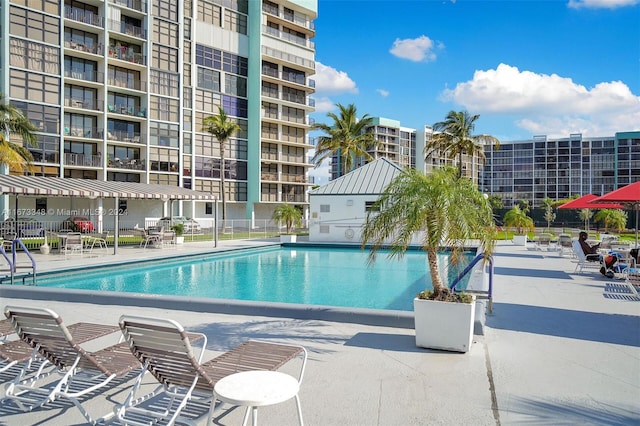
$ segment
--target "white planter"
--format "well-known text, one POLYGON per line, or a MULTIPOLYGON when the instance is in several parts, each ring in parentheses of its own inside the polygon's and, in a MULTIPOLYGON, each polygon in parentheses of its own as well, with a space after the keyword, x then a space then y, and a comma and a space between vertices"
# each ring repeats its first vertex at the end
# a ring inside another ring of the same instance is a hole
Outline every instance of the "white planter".
POLYGON ((50 252, 50 246, 48 245, 42 245, 41 247, 40 245, 40 250, 41 254, 49 254, 50 252))
POLYGON ((177 236, 175 237, 176 239, 176 244, 179 245, 183 244, 184 242, 184 236, 177 236))
POLYGON ((283 234, 284 235, 280 235, 280 242, 283 243, 295 243, 297 235, 283 234))
POLYGON ((527 235, 514 235, 513 239, 513 243, 516 245, 522 246, 526 246, 527 240, 527 235))
POLYGON ((475 295, 470 304, 429 300, 414 298, 414 309, 416 340, 416 345, 419 347, 459 352, 469 352, 473 339, 475 312, 475 295))

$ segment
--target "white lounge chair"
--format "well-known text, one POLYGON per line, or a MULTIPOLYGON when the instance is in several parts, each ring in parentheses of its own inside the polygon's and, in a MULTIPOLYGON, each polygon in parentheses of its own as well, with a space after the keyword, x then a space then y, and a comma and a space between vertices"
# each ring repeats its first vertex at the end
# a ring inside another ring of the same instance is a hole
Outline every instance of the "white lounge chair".
POLYGON ((214 385, 222 378, 237 372, 260 370, 276 370, 292 359, 302 355, 302 361, 297 381, 302 382, 307 355, 304 347, 250 340, 207 362, 201 364, 207 340, 203 334, 186 332, 180 324, 170 319, 129 316, 125 315, 120 318, 120 326, 132 352, 143 365, 139 376, 124 404, 116 408, 117 416, 123 423, 137 425, 149 425, 143 418, 149 418, 170 425, 174 424, 179 417, 180 413, 190 400, 201 400, 210 404, 209 418, 207 424, 211 424, 215 407, 213 396, 214 385), (148 370, 160 384, 155 390, 145 396, 139 396, 138 392, 144 375, 148 370), (159 412, 152 407, 143 407, 139 403, 162 394, 169 396, 171 403, 159 412))
POLYGON ((100 419, 93 419, 83 406, 80 398, 107 385, 115 378, 124 376, 139 366, 138 360, 132 356, 125 341, 95 352, 88 352, 79 345, 80 341, 87 340, 73 335, 78 331, 66 327, 60 317, 54 312, 48 309, 11 306, 6 306, 5 315, 11 322, 21 340, 33 348, 31 360, 36 360, 42 357, 55 368, 46 374, 32 374, 24 367, 21 372, 7 387, 3 402, 12 401, 22 410, 29 411, 61 398, 67 398, 78 408, 89 423, 93 424, 113 416, 113 412, 100 419), (51 374, 59 374, 59 380, 51 380, 51 374))
POLYGON ((584 268, 591 268, 598 269, 602 266, 600 260, 601 256, 597 254, 593 254, 585 255, 585 254, 578 240, 574 240, 572 244, 574 253, 576 255, 578 262, 574 271, 581 273, 584 268))

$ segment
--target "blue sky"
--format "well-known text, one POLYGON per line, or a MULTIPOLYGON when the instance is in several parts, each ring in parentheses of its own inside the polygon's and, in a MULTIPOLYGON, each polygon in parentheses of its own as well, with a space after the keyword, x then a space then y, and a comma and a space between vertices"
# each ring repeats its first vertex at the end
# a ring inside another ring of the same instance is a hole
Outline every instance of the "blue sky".
MULTIPOLYGON (((399 120, 404 127, 418 128, 443 120, 449 110, 465 110, 480 116, 474 132, 494 135, 504 141, 530 138, 534 135, 565 137, 572 133, 581 133, 586 136, 609 136, 618 131, 640 130, 640 0, 551 0, 545 1, 399 0, 318 0, 318 17, 316 21, 316 111, 312 116, 318 121, 328 122, 326 112, 335 110, 335 103, 356 105, 359 117, 365 114, 399 120)), ((311 174, 321 177, 327 170, 314 170, 311 174)))

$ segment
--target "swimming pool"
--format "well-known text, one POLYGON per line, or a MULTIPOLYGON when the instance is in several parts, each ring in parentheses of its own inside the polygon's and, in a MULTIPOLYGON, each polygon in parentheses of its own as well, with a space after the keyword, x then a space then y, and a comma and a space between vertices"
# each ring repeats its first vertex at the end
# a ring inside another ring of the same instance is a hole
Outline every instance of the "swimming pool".
MULTIPOLYGON (((181 260, 169 260, 88 270, 38 277, 38 287, 43 287, 181 296, 330 306, 411 311, 413 297, 420 291, 431 286, 426 255, 421 251, 408 251, 401 260, 390 260, 383 251, 373 265, 367 265, 368 252, 353 248, 319 248, 277 247, 272 248, 193 257, 181 260)), ((444 252, 440 258, 443 265, 448 263, 448 255, 444 252)), ((457 275, 453 269, 450 274, 457 275)))

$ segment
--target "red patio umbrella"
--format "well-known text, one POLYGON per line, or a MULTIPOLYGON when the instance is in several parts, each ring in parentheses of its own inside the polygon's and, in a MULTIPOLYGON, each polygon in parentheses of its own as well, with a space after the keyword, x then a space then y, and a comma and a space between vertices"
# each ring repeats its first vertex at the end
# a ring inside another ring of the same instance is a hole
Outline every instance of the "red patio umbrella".
POLYGON ((597 198, 592 201, 595 204, 617 202, 617 203, 628 204, 632 206, 636 213, 636 222, 635 226, 636 234, 636 247, 638 247, 638 219, 640 207, 640 181, 625 186, 597 198))
POLYGON ((595 204, 590 202, 600 197, 592 194, 586 194, 586 195, 566 203, 558 207, 560 209, 622 209, 625 207, 616 203, 601 203, 595 204))
MULTIPOLYGON (((600 197, 593 194, 587 194, 583 196, 562 205, 557 208, 560 209, 622 209, 625 207, 617 203, 594 204, 590 202, 600 197)), ((588 232, 589 228, 589 222, 587 218, 586 228, 588 232)))

